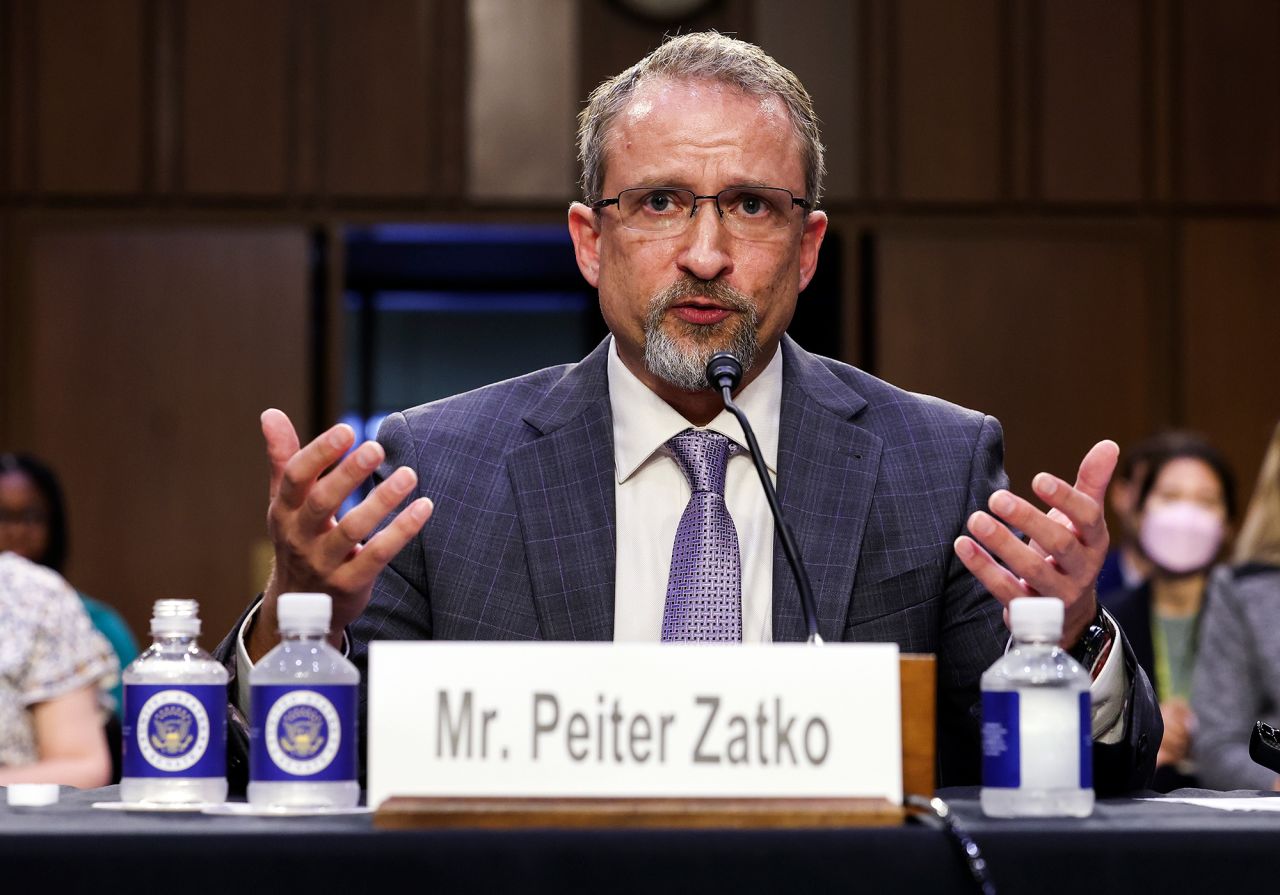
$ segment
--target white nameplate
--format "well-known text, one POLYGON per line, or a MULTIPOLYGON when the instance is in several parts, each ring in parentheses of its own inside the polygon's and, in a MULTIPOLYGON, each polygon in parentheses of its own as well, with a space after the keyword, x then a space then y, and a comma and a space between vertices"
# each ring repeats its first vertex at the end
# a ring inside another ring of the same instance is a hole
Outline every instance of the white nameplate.
POLYGON ((901 805, 902 787, 898 650, 896 644, 744 644, 710 645, 580 643, 489 643, 374 641, 369 650, 368 804, 375 806, 390 795, 546 797, 876 797, 901 805))

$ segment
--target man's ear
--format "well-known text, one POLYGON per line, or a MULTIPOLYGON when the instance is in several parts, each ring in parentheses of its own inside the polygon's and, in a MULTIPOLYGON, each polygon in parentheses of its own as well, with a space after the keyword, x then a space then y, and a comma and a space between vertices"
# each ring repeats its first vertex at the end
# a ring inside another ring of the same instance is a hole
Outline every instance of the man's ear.
POLYGON ((572 202, 568 214, 568 229, 573 242, 576 260, 581 273, 588 283, 593 287, 598 287, 600 258, 599 247, 600 234, 598 215, 588 206, 579 202, 572 202))
POLYGON ((811 211, 805 217, 800 249, 799 290, 803 291, 809 284, 816 270, 820 247, 827 231, 828 219, 824 211, 811 211))

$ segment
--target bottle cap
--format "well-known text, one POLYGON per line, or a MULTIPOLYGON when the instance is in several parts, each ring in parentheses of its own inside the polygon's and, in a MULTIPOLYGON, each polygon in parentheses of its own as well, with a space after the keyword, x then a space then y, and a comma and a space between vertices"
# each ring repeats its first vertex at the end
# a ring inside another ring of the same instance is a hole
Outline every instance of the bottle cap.
POLYGON ((326 593, 287 593, 280 596, 277 603, 278 626, 281 632, 321 631, 328 632, 332 614, 332 598, 326 593))
POLYGON ((1061 639, 1064 619, 1064 604, 1060 598, 1039 596, 1015 598, 1009 605, 1010 625, 1014 638, 1020 640, 1047 640, 1055 643, 1061 639))
POLYGON ((161 599, 154 602, 151 626, 151 635, 157 636, 166 634, 196 636, 201 633, 201 625, 198 615, 198 602, 193 599, 161 599))
POLYGON ((59 785, 54 783, 19 783, 6 786, 8 805, 16 807, 42 807, 56 804, 59 799, 59 785))

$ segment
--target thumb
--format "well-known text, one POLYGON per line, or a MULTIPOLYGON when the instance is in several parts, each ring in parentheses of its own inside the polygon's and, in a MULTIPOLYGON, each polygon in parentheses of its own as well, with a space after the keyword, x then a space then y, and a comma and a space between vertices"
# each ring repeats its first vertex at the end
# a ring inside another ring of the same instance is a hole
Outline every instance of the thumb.
POLYGON ((260 422, 265 442, 270 471, 269 497, 274 500, 278 493, 285 466, 289 460, 300 448, 299 440, 291 421, 285 413, 275 408, 271 408, 261 413, 260 422))
POLYGON ((1085 456, 1080 465, 1075 487, 1101 504, 1104 500, 1105 494, 1118 462, 1119 454, 1119 446, 1113 441, 1108 439, 1099 442, 1093 446, 1085 456))

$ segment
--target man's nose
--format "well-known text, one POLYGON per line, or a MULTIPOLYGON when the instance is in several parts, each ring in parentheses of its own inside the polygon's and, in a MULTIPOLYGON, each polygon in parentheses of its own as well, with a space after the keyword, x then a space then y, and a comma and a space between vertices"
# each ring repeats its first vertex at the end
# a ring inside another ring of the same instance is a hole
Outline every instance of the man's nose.
POLYGON ((711 280, 732 270, 733 263, 731 251, 732 239, 718 213, 716 202, 711 198, 699 199, 683 237, 683 247, 676 261, 681 269, 702 280, 711 280))

